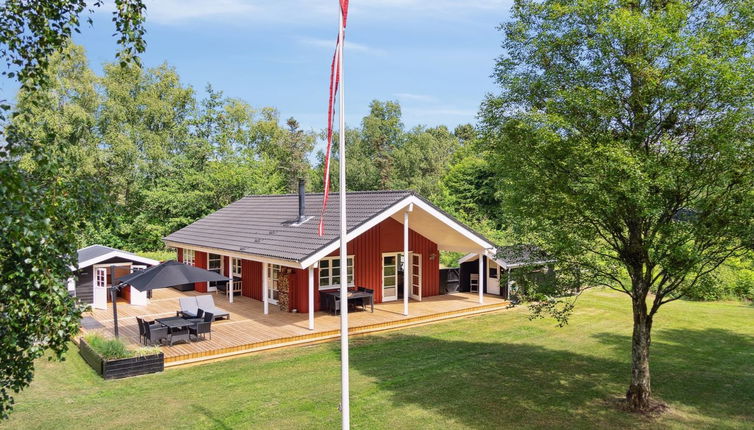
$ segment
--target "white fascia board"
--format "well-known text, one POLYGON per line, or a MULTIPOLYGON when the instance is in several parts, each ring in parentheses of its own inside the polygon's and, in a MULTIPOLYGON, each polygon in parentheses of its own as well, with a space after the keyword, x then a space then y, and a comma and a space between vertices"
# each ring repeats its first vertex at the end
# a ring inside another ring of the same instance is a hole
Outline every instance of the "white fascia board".
POLYGON ((210 247, 189 244, 166 240, 164 240, 165 246, 176 248, 189 249, 197 251, 216 254, 247 260, 279 265, 292 268, 305 268, 308 266, 303 266, 298 262, 292 260, 280 259, 272 257, 262 256, 237 251, 233 251, 210 247))
POLYGON ((444 223, 468 239, 477 244, 486 251, 495 247, 494 245, 481 238, 465 227, 433 207, 433 206, 414 196, 410 196, 411 203, 413 203, 444 223))
POLYGON ((474 260, 474 259, 478 258, 478 253, 470 253, 464 256, 459 259, 459 264, 474 260))
POLYGON ((114 258, 122 258, 145 264, 154 266, 159 264, 159 261, 144 257, 119 251, 113 251, 108 253, 77 264, 79 270, 109 259, 114 258))
MULTIPOLYGON (((363 224, 347 234, 346 240, 349 242, 391 216, 401 209, 409 205, 415 197, 413 196, 408 196, 394 204, 363 224)), ((338 238, 310 256, 301 261, 302 268, 306 268, 314 264, 334 251, 339 248, 340 239, 338 238)))
MULTIPOLYGON (((376 216, 347 234, 347 243, 352 240, 404 208, 416 206, 421 208, 431 215, 443 222, 468 239, 476 243, 486 251, 495 247, 492 244, 482 239, 466 228, 414 195, 409 195, 383 211, 376 216)), ((308 257, 301 262, 302 267, 306 268, 338 249, 340 240, 335 238, 335 240, 314 254, 308 257)))

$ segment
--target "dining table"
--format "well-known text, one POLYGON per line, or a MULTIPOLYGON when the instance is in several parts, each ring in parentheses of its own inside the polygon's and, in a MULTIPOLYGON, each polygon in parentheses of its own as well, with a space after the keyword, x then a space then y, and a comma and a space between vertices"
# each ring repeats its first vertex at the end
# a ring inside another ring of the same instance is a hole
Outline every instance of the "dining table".
POLYGON ((204 320, 201 318, 192 318, 171 317, 167 318, 163 318, 155 319, 156 322, 168 328, 170 339, 170 345, 177 341, 184 341, 191 342, 190 335, 187 329, 196 324, 204 320))

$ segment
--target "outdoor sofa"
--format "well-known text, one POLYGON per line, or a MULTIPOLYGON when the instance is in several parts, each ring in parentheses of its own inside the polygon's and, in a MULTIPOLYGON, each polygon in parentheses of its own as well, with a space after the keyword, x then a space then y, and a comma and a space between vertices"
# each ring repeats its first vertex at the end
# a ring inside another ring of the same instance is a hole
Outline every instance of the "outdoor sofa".
POLYGON ((186 297, 179 298, 180 309, 177 314, 186 318, 197 318, 200 309, 206 313, 210 313, 214 315, 215 320, 223 318, 226 319, 230 319, 230 314, 226 311, 215 306, 213 298, 211 295, 200 295, 202 296, 186 297))

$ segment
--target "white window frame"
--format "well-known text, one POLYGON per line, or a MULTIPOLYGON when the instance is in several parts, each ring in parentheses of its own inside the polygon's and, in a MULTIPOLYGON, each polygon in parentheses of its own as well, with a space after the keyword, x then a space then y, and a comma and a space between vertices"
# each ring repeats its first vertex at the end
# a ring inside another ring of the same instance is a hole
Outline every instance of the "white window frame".
MULTIPOLYGON (((216 272, 222 276, 224 269, 224 259, 223 255, 214 253, 207 253, 207 270, 216 272), (211 266, 212 262, 215 262, 219 260, 219 267, 213 268, 211 266), (216 256, 220 258, 214 258, 211 256, 216 256)), ((217 285, 216 281, 214 282, 206 282, 208 292, 217 292, 217 285)))
POLYGON ((183 263, 191 266, 195 266, 195 251, 192 249, 184 249, 183 252, 183 263))
POLYGON ((233 277, 243 278, 242 277, 242 259, 238 258, 231 257, 231 273, 233 277))
MULTIPOLYGON (((340 287, 340 282, 333 284, 332 277, 333 279, 332 269, 332 262, 341 260, 339 256, 320 259, 318 265, 319 271, 318 269, 319 290, 326 290, 340 287), (322 270, 327 270, 328 276, 323 278, 322 274, 322 270), (322 279, 327 279, 329 283, 323 284, 322 279), (327 266, 323 269, 323 263, 324 261, 327 266)), ((348 286, 351 287, 355 286, 354 279, 355 255, 347 255, 347 272, 351 272, 348 275, 348 286)))

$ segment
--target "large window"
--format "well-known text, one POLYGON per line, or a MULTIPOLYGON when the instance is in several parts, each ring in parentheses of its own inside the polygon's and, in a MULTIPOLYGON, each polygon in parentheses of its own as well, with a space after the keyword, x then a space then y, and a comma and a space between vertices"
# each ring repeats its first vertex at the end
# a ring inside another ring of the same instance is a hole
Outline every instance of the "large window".
MULTIPOLYGON (((319 260, 319 288, 324 289, 336 287, 339 287, 341 282, 340 257, 331 257, 319 260)), ((347 256, 347 277, 349 287, 354 285, 353 268, 354 256, 347 256)))
POLYGON ((183 263, 192 266, 196 265, 195 264, 195 251, 191 249, 184 249, 183 252, 183 263))

